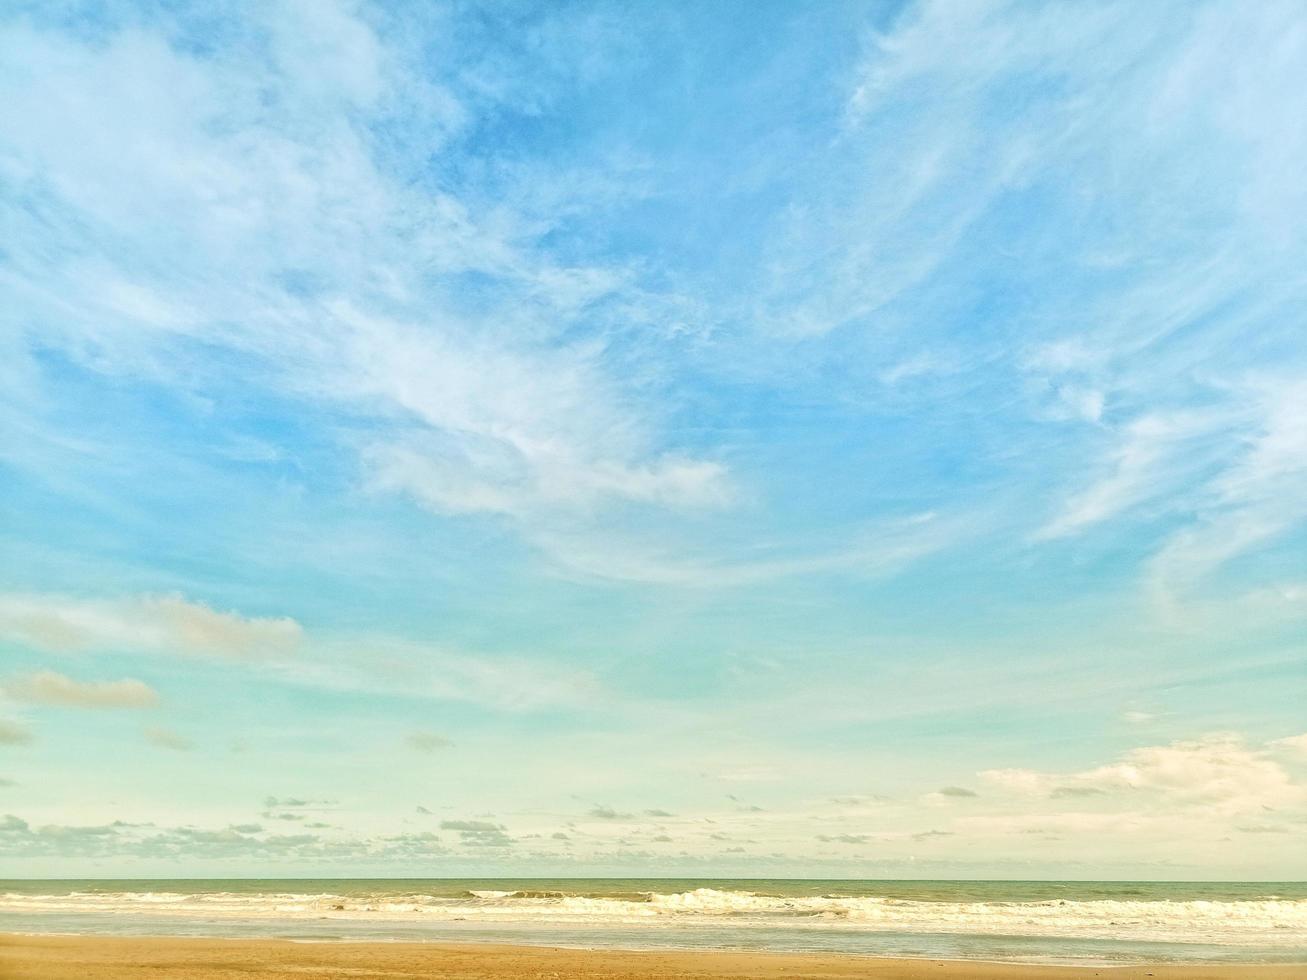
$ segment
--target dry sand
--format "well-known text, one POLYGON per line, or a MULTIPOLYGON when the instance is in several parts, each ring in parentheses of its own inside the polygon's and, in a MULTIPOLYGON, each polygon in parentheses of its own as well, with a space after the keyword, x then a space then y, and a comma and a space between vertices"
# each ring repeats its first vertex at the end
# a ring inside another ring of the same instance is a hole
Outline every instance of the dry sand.
POLYGON ((269 940, 20 936, 0 936, 0 979, 5 980, 308 980, 439 978, 454 980, 720 980, 865 977, 880 980, 1087 980, 1093 976, 1124 980, 1307 980, 1307 965, 1229 966, 1172 965, 1115 968, 1030 966, 953 961, 880 959, 854 956, 720 952, 668 952, 564 949, 541 947, 399 943, 297 943, 269 940))

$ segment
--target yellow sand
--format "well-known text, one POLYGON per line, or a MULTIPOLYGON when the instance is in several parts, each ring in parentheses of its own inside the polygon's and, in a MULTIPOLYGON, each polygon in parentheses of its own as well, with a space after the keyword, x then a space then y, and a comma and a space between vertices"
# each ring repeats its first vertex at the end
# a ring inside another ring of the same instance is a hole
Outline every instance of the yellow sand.
POLYGON ((295 943, 271 940, 17 936, 0 936, 0 979, 5 980, 301 980, 441 978, 448 980, 664 980, 679 978, 698 980, 753 980, 862 977, 883 980, 1085 980, 1096 976, 1122 980, 1307 980, 1307 965, 1229 966, 1152 966, 1113 968, 1034 966, 929 960, 894 960, 852 956, 722 952, 668 952, 564 949, 537 947, 403 943, 295 943))

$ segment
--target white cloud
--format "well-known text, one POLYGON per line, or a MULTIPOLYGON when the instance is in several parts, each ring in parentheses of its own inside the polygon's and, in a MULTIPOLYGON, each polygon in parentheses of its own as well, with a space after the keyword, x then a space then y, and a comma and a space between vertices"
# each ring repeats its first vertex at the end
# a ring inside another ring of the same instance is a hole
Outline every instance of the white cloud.
POLYGON ((1063 505, 1060 512, 1038 532, 1037 539, 1051 539, 1074 535, 1148 501, 1175 493, 1202 460, 1184 448, 1193 446, 1195 440, 1213 435, 1219 420, 1201 413, 1183 412, 1168 414, 1151 414, 1135 420, 1125 426, 1105 465, 1101 467, 1105 472, 1087 487, 1074 493, 1063 505))
MULTIPOLYGON (((457 97, 433 80, 426 58, 341 7, 261 11, 249 28, 266 34, 267 46, 237 59, 197 57, 142 29, 117 30, 92 44, 28 28, 11 28, 0 41, 14 72, 0 86, 0 157, 20 184, 40 174, 40 205, 64 236, 66 259, 49 265, 51 224, 24 218, 8 241, 34 323, 49 321, 32 342, 59 347, 97 371, 209 388, 227 382, 218 358, 194 359, 189 345, 199 343, 257 363, 283 394, 375 423, 366 438, 348 437, 372 487, 401 491, 441 514, 505 514, 529 528, 552 526, 556 510, 586 516, 593 508, 624 503, 675 509, 723 505, 734 496, 724 464, 669 445, 660 432, 661 401, 625 379, 624 365, 611 365, 602 329, 583 341, 566 340, 580 311, 619 294, 632 315, 645 299, 624 268, 561 263, 535 242, 549 223, 515 214, 508 205, 481 210, 435 188, 394 177, 394 162, 349 121, 364 108, 423 136, 420 154, 426 161, 467 116, 457 97), (469 274, 485 278, 487 310, 469 312, 450 298, 450 281, 469 274), (163 250, 159 263, 134 258, 163 250)), ((555 174, 561 210, 585 206, 578 190, 555 174)))
POLYGON ((1307 381, 1279 379, 1239 387, 1239 394, 1254 412, 1255 423, 1242 433, 1237 458, 1204 488, 1198 502, 1198 520, 1175 533, 1150 563, 1151 584, 1160 601, 1173 601, 1214 569, 1256 546, 1277 539, 1307 520, 1307 381))
POLYGON ((374 485, 383 489, 404 491, 434 510, 448 514, 497 513, 523 518, 540 518, 542 508, 582 509, 613 499, 679 508, 723 507, 733 496, 724 465, 708 461, 666 457, 635 465, 574 456, 564 447, 525 440, 498 443, 478 442, 469 437, 452 439, 427 437, 411 442, 372 446, 362 453, 373 469, 374 485))
POLYGON ((1009 791, 1033 795, 1066 798, 1102 794, 1118 798, 1134 794, 1155 797, 1171 805, 1202 808, 1221 813, 1256 812, 1263 808, 1307 802, 1307 788, 1294 783, 1283 767, 1270 756, 1266 748, 1249 747, 1237 734, 1216 734, 1199 739, 1133 749, 1122 755, 1118 761, 1088 770, 1054 773, 1023 769, 1000 769, 981 771, 980 777, 1009 791))
POLYGON ((452 747, 454 743, 446 737, 430 732, 415 732, 408 735, 405 740, 406 744, 413 749, 426 753, 432 753, 439 749, 452 747))
POLYGON ((6 684, 3 689, 8 696, 17 700, 64 707, 93 708, 146 708, 158 706, 159 700, 157 692, 141 681, 129 679, 104 682, 78 682, 66 676, 50 671, 42 671, 6 684))
POLYGON ((0 594, 0 636, 48 652, 96 650, 250 658, 280 655, 293 651, 301 642, 302 629, 293 619, 245 617, 233 612, 221 612, 178 595, 146 596, 117 599, 87 599, 62 594, 0 594))
MULTIPOLYGON (((1304 192, 1286 162, 1302 154, 1305 136, 1290 121, 1304 112, 1303 34, 1287 26, 1288 8, 1270 3, 1250 13, 1217 4, 1176 11, 1159 5, 1121 4, 1015 13, 1007 4, 922 2, 869 38, 860 77, 848 105, 848 132, 837 156, 861 161, 865 180, 842 182, 821 231, 794 238, 815 298, 803 319, 827 330, 851 320, 880 332, 910 325, 917 344, 939 294, 969 290, 978 255, 959 248, 968 231, 983 226, 985 249, 1044 252, 1042 241, 1000 231, 1007 193, 1038 187, 1037 206, 1079 216, 1088 205, 1104 224, 1090 235, 1074 235, 1031 275, 1013 280, 1030 295, 1028 309, 1002 316, 1001 341, 966 348, 961 363, 988 367, 1000 360, 1024 375, 1029 412, 1040 421, 1077 422, 1040 461, 1069 490, 1035 533, 1036 540, 1072 538, 1128 515, 1158 518, 1150 583, 1163 592, 1182 593, 1230 559, 1283 538, 1304 523, 1304 427, 1301 261, 1288 228, 1303 221, 1304 192), (1236 68, 1227 55, 1233 45, 1265 54, 1236 68), (891 301, 908 289, 912 309, 898 311, 891 301), (1041 94, 1012 103, 1009 93, 1039 89, 1041 94), (1037 275, 1058 280, 1057 289, 1041 290, 1037 275), (1254 377, 1272 359, 1277 378, 1254 377), (869 150, 857 141, 863 134, 879 137, 869 150)), ((795 220, 811 226, 816 205, 806 200, 795 220)), ((940 346, 957 343, 956 333, 938 337, 940 346)), ((959 398, 977 390, 960 382, 959 398)))

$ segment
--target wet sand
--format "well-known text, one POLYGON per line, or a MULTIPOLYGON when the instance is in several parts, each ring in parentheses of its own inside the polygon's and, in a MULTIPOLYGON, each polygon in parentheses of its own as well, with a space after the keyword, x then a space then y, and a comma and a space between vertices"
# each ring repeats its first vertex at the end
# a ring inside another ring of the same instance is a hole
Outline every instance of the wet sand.
POLYGON ((0 977, 4 980, 286 980, 312 980, 440 978, 447 980, 774 980, 799 978, 897 980, 1083 980, 1096 976, 1122 980, 1307 980, 1307 965, 1207 966, 1184 965, 1107 967, 1024 966, 963 961, 881 959, 855 956, 765 953, 580 950, 541 947, 400 943, 295 943, 271 940, 25 936, 0 935, 0 977))

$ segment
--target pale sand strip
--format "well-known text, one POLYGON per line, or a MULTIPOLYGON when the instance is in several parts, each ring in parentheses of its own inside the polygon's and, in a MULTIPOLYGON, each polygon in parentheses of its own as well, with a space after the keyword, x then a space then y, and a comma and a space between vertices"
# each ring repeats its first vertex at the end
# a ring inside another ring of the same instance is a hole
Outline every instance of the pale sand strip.
POLYGON ((563 949, 538 947, 400 943, 295 943, 267 940, 21 936, 5 935, 0 936, 0 978, 7 980, 291 980, 443 978, 447 980, 750 980, 869 978, 881 980, 1083 980, 1096 976, 1119 980, 1307 980, 1307 965, 1229 966, 1176 965, 1112 968, 1033 966, 930 960, 895 960, 848 956, 718 952, 671 952, 563 949))

